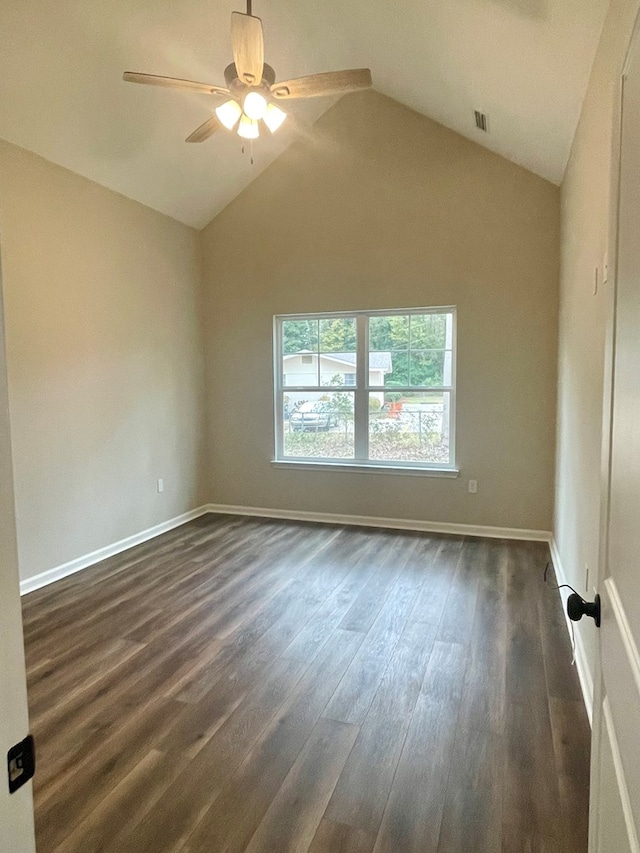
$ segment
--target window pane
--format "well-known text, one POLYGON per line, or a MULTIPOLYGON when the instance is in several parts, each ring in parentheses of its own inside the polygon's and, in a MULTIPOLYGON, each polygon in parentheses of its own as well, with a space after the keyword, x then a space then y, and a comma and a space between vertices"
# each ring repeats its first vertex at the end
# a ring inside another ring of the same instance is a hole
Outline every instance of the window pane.
POLYGON ((444 384, 444 373, 445 351, 439 351, 415 352, 412 350, 410 354, 409 365, 409 385, 415 386, 419 385, 428 386, 439 386, 444 384))
POLYGON ((412 393, 388 392, 370 392, 369 397, 369 459, 379 461, 392 461, 401 463, 420 462, 442 464, 449 464, 450 393, 412 393))
POLYGON ((444 349, 446 346, 447 332, 447 317, 452 315, 440 314, 426 314, 424 315, 411 315, 410 320, 410 341, 411 349, 444 349))
POLYGON ((296 353, 302 351, 318 351, 318 320, 314 319, 312 320, 285 320, 282 324, 283 354, 296 353))
POLYGON ((311 393, 297 392, 284 396, 283 417, 283 445, 285 457, 303 458, 342 459, 354 459, 354 392, 342 391, 331 391, 311 393))
POLYGON ((282 360, 283 378, 283 387, 291 386, 314 387, 319 387, 319 358, 316 353, 302 353, 284 355, 282 360))
POLYGON ((369 386, 383 385, 387 387, 401 387, 410 385, 409 372, 409 351, 390 351, 383 353, 370 353, 370 362, 369 386))
POLYGON ((320 382, 321 386, 335 386, 356 385, 356 353, 341 353, 322 353, 320 356, 320 382))
POLYGON ((387 377, 392 378, 393 366, 395 357, 396 361, 404 359, 406 363, 407 356, 406 352, 397 354, 393 354, 389 351, 383 352, 369 352, 369 371, 368 382, 369 386, 383 386, 387 383, 387 377))
POLYGON ((356 353, 356 325, 355 318, 329 318, 319 320, 320 352, 327 353, 356 353))
POLYGON ((409 318, 406 314, 398 316, 379 316, 371 317, 369 321, 369 351, 407 350, 409 346, 409 318))

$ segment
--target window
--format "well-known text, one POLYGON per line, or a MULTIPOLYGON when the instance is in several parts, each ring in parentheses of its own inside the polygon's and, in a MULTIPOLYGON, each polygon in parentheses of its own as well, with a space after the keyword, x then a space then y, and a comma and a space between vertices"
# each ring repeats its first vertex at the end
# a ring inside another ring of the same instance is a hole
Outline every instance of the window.
POLYGON ((448 307, 376 312, 357 312, 275 317, 274 327, 276 461, 356 465, 370 467, 453 470, 455 465, 454 444, 455 404, 455 308, 448 307))

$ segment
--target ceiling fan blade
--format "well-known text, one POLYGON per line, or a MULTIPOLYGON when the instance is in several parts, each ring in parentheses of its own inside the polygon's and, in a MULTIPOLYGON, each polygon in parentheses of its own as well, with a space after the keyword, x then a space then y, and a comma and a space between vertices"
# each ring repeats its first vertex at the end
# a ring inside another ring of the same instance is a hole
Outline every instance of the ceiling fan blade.
POLYGON ((371 73, 369 69, 355 69, 342 71, 321 73, 275 83, 271 88, 271 93, 278 99, 292 98, 306 98, 341 94, 370 87, 372 83, 371 73))
POLYGON ((177 89, 215 95, 228 95, 230 91, 226 88, 204 83, 168 77, 127 71, 123 75, 123 80, 136 83, 177 89))
POLYGON ((251 86, 260 84, 263 75, 264 57, 264 46, 262 24, 261 20, 254 16, 233 11, 231 18, 231 29, 233 56, 239 79, 246 84, 251 86))
POLYGON ((186 142, 191 143, 199 143, 204 141, 211 137, 220 127, 220 124, 216 116, 214 115, 202 124, 187 137, 186 142))

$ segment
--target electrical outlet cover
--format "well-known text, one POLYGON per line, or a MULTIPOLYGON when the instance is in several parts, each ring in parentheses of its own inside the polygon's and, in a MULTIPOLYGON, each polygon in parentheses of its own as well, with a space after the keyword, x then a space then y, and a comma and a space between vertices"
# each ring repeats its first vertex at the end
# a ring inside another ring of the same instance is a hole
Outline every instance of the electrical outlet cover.
POLYGON ((27 738, 10 749, 7 754, 7 761, 9 792, 11 794, 15 792, 34 776, 35 770, 35 747, 34 740, 32 735, 28 735, 27 738))

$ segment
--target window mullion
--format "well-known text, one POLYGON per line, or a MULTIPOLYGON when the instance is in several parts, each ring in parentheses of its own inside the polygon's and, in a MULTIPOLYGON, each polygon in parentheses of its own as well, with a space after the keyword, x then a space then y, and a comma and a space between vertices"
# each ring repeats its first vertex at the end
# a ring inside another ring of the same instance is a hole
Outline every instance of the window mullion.
POLYGON ((274 335, 275 342, 274 353, 273 377, 274 389, 274 403, 276 411, 276 416, 274 420, 275 433, 274 437, 275 449, 275 459, 283 457, 284 411, 283 364, 283 338, 282 321, 277 318, 275 322, 274 335))
POLYGON ((354 426, 355 460, 368 460, 368 413, 367 384, 368 376, 367 372, 368 358, 368 317, 362 314, 358 314, 356 320, 357 338, 356 385, 354 407, 354 426))

